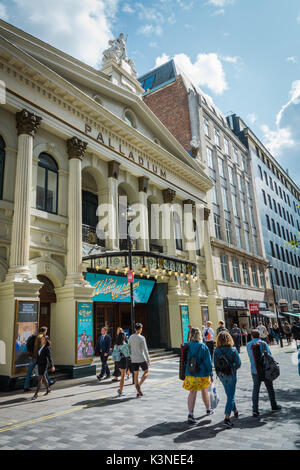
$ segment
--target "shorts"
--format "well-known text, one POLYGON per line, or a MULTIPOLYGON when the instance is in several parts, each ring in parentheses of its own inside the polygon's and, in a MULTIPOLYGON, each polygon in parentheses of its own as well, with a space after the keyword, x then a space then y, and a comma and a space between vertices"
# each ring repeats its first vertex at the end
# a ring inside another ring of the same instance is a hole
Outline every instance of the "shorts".
POLYGON ((142 362, 140 363, 131 363, 131 368, 132 372, 135 371, 139 371, 140 366, 143 371, 144 371, 148 370, 148 366, 146 362, 142 362))
POLYGON ((126 357, 124 357, 119 361, 118 360, 117 365, 119 369, 125 369, 125 371, 128 367, 128 361, 126 357))

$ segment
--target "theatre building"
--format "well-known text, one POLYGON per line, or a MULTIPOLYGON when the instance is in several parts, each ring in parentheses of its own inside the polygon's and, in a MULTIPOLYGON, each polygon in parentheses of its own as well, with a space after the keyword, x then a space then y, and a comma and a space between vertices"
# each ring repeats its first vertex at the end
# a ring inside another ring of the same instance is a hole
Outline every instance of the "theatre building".
POLYGON ((216 292, 209 233, 209 211, 206 206, 206 194, 213 184, 201 167, 162 124, 142 100, 143 90, 136 78, 133 61, 127 57, 122 35, 105 51, 101 70, 97 70, 79 61, 6 23, 0 21, 0 76, 2 88, 0 115, 0 346, 5 348, 5 360, 0 363, 0 389, 22 387, 28 359, 25 340, 41 326, 48 325, 55 364, 58 369, 68 371, 70 378, 94 374, 93 348, 102 326, 106 326, 113 339, 118 325, 131 334, 130 284, 127 274, 132 260, 135 321, 143 322, 145 335, 150 347, 177 348, 186 337, 188 323, 201 327, 207 316, 216 324, 222 316, 223 304, 216 292), (192 244, 186 226, 193 226, 196 244, 192 244), (135 218, 128 220, 128 208, 135 209, 135 218))

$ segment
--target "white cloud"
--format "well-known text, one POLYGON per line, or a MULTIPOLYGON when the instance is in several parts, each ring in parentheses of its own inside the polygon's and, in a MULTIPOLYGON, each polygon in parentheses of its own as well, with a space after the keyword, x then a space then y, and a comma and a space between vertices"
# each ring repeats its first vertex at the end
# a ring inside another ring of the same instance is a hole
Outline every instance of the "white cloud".
POLYGON ((124 4, 122 8, 122 11, 126 13, 130 13, 128 14, 134 13, 135 10, 128 4, 124 4))
POLYGON ((9 19, 6 9, 5 4, 4 6, 1 2, 0 5, 0 18, 4 20, 8 20, 9 19))
POLYGON ((108 40, 113 37, 111 29, 117 10, 118 0, 50 0, 40 0, 36 3, 31 0, 11 0, 18 6, 18 16, 15 20, 15 24, 23 29, 29 30, 32 34, 92 66, 97 67, 101 58, 103 50, 108 46, 108 40))
POLYGON ((158 46, 157 42, 151 42, 150 41, 149 46, 154 48, 158 47, 158 46))
POLYGON ((230 63, 237 64, 239 60, 239 57, 237 56, 222 56, 220 57, 222 61, 230 63))
MULTIPOLYGON (((198 54, 195 62, 193 64, 189 57, 183 53, 174 55, 174 60, 182 72, 186 74, 197 86, 205 86, 218 95, 222 94, 228 87, 221 61, 217 54, 213 53, 205 54, 198 54)), ((156 59, 156 67, 170 60, 170 57, 165 53, 156 59)))
POLYGON ((247 121, 252 125, 257 121, 257 117, 258 117, 256 113, 249 113, 247 116, 247 121))
POLYGON ((137 30, 138 34, 142 34, 147 36, 150 35, 154 34, 158 36, 159 36, 162 34, 163 30, 161 26, 159 25, 147 24, 142 26, 137 30))
POLYGON ((234 2, 234 0, 208 0, 208 4, 217 7, 223 7, 229 4, 233 4, 234 2))
POLYGON ((293 82, 289 94, 291 99, 281 108, 276 117, 276 125, 275 129, 270 129, 270 127, 266 125, 262 126, 262 129, 266 143, 266 146, 277 159, 284 168, 290 168, 290 176, 295 180, 297 184, 300 184, 300 108, 300 80, 298 80, 293 82))
POLYGON ((160 66, 162 65, 170 60, 170 58, 167 54, 163 53, 162 56, 156 58, 155 67, 155 68, 160 66))
POLYGON ((215 15, 225 15, 225 10, 226 9, 222 8, 217 10, 212 14, 215 15))
POLYGON ((297 58, 294 56, 290 56, 292 57, 287 57, 286 59, 288 62, 297 63, 297 58))

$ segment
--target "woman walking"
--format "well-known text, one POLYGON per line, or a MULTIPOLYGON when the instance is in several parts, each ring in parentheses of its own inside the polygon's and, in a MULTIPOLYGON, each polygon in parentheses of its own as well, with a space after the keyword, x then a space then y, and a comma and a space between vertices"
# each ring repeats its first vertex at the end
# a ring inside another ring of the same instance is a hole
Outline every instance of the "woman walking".
POLYGON ((273 330, 273 332, 277 345, 279 344, 280 334, 280 330, 277 323, 274 323, 273 330))
POLYGON ((46 391, 45 395, 47 395, 51 390, 48 383, 46 376, 47 369, 51 364, 51 371, 55 373, 55 367, 51 355, 50 346, 51 346, 50 342, 48 338, 42 335, 41 342, 41 346, 38 351, 37 354, 38 378, 38 382, 36 391, 32 399, 33 400, 37 399, 38 395, 41 386, 42 380, 46 387, 46 391))
POLYGON ((214 343, 214 331, 212 328, 212 322, 208 321, 206 323, 206 328, 204 328, 203 333, 203 339, 210 352, 211 356, 211 358, 213 357, 214 343))
POLYGON ((130 357, 130 351, 129 346, 126 340, 126 336, 123 331, 118 334, 112 355, 113 360, 117 363, 117 366, 120 371, 121 376, 120 381, 120 387, 118 390, 118 396, 125 396, 125 393, 123 391, 124 384, 126 371, 128 367, 128 360, 130 357))
POLYGON ((285 335, 287 340, 287 344, 290 345, 291 343, 291 327, 289 323, 287 322, 289 321, 285 321, 283 328, 283 331, 285 335))
POLYGON ((209 349, 205 344, 201 342, 201 333, 199 328, 192 328, 191 331, 190 340, 188 343, 186 375, 183 385, 184 389, 190 392, 188 398, 188 422, 194 424, 197 422, 194 416, 194 410, 198 390, 202 392, 202 399, 206 408, 208 417, 214 412, 210 408, 210 401, 209 394, 207 390, 212 380, 213 373, 212 368, 212 361, 209 349))
POLYGON ((231 428, 234 426, 230 419, 231 412, 233 411, 235 418, 238 418, 238 413, 235 402, 235 395, 237 379, 237 370, 241 365, 241 361, 237 350, 234 346, 233 337, 227 332, 222 330, 217 337, 216 342, 216 348, 214 352, 214 362, 216 373, 223 385, 227 398, 225 413, 224 426, 231 428))
MULTIPOLYGON (((116 361, 115 363, 115 369, 114 369, 112 382, 118 382, 121 375, 121 373, 118 367, 118 365, 116 361)), ((126 380, 130 378, 130 359, 128 359, 127 366, 126 375, 126 380)), ((120 333, 124 331, 123 330, 121 327, 118 327, 116 331, 116 339, 120 333)), ((125 334, 125 340, 127 344, 128 342, 126 335, 125 334)))

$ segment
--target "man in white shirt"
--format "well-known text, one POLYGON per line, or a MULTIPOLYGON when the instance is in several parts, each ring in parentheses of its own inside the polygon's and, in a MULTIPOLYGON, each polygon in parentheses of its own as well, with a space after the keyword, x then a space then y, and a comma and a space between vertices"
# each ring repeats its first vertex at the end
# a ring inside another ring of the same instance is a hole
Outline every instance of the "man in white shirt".
POLYGON ((134 383, 137 390, 137 397, 143 396, 141 389, 142 384, 148 376, 148 368, 150 364, 150 358, 145 338, 141 334, 143 326, 140 322, 135 325, 135 333, 130 336, 128 344, 129 344, 131 359, 131 365, 132 371, 134 375, 134 383), (139 370, 140 366, 144 372, 139 383, 138 379, 139 370))
POLYGON ((257 325, 257 330, 258 330, 260 334, 260 338, 264 341, 267 342, 268 334, 268 332, 266 328, 262 323, 260 320, 258 327, 257 325))

